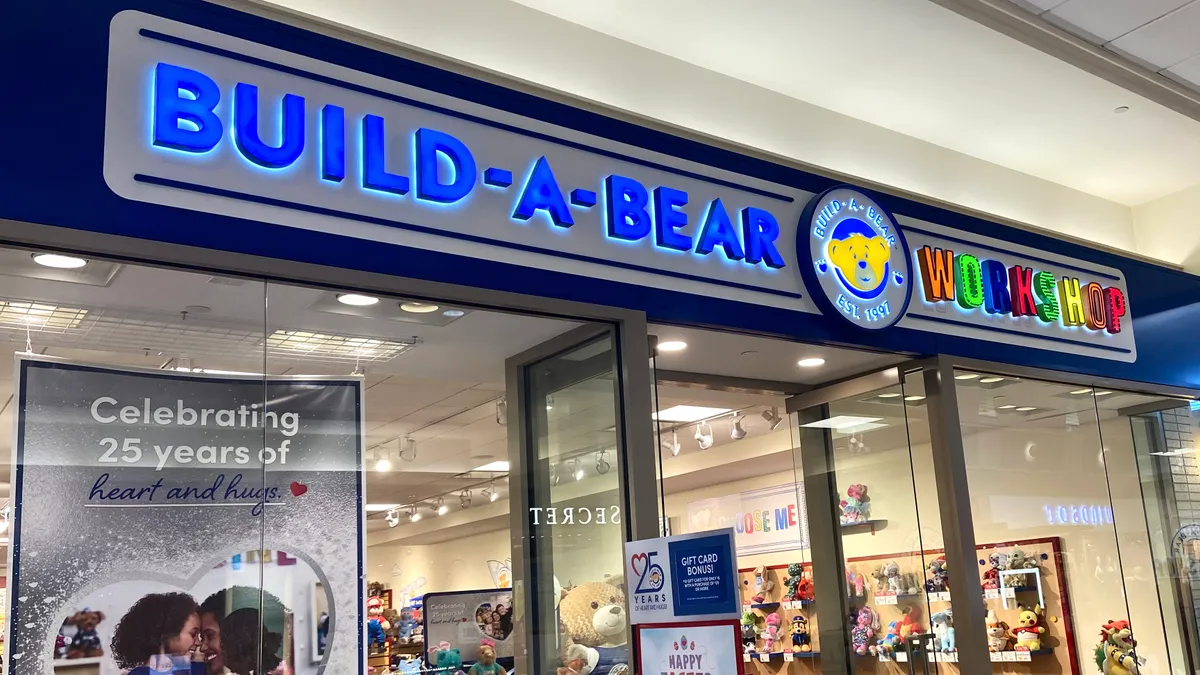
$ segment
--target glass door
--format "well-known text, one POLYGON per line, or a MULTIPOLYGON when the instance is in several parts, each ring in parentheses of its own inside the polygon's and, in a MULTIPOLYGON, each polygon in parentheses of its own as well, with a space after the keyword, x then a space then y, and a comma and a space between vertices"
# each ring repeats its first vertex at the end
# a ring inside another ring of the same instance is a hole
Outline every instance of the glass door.
POLYGON ((616 331, 608 325, 587 324, 510 359, 506 367, 510 425, 520 428, 510 437, 512 465, 512 497, 522 503, 512 511, 513 560, 516 565, 517 593, 526 616, 523 644, 518 644, 517 672, 554 672, 556 668, 588 666, 594 672, 606 672, 629 662, 629 633, 621 572, 628 500, 619 477, 625 458, 622 428, 620 373, 616 331))
POLYGON ((812 556, 812 597, 795 611, 805 614, 813 633, 815 660, 801 666, 813 673, 871 673, 898 670, 911 673, 934 673, 956 656, 950 630, 952 615, 946 560, 943 556, 924 386, 919 371, 907 378, 893 369, 794 397, 791 402, 795 470, 806 508, 812 556))

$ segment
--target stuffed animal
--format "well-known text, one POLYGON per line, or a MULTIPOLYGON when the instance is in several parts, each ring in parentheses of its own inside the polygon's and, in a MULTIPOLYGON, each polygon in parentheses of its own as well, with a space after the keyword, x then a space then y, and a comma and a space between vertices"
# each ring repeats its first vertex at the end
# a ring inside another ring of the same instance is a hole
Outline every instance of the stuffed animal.
POLYGON ((1095 655, 1097 665, 1103 675, 1138 675, 1141 661, 1135 654, 1136 642, 1133 637, 1129 622, 1124 620, 1109 622, 1103 625, 1100 633, 1101 643, 1097 645, 1095 655))
POLYGON ((402 640, 409 640, 413 635, 418 623, 414 618, 412 608, 404 608, 399 614, 399 618, 396 622, 395 628, 397 637, 402 640))
POLYGON ((1007 557, 1003 554, 994 552, 989 555, 988 561, 990 565, 990 569, 986 570, 983 576, 983 581, 981 587, 983 590, 996 589, 1000 588, 1000 570, 1006 569, 1007 563, 1007 557))
POLYGON ((849 598, 860 598, 864 597, 865 589, 864 590, 865 579, 863 575, 847 569, 847 586, 849 598))
POLYGON ((940 557, 930 562, 927 568, 930 577, 925 584, 925 591, 931 593, 943 593, 949 591, 949 585, 948 580, 949 576, 944 557, 940 557))
POLYGON ((841 519, 843 525, 862 523, 869 520, 870 506, 868 502, 866 485, 856 484, 848 487, 846 498, 842 499, 839 504, 842 510, 841 519))
POLYGON ((876 594, 886 594, 888 589, 888 584, 886 572, 886 566, 872 571, 872 577, 874 578, 876 586, 876 594))
POLYGON ((766 628, 762 635, 763 641, 763 647, 762 651, 766 653, 773 653, 775 644, 780 638, 780 630, 782 621, 779 615, 774 612, 766 616, 766 628))
POLYGON ((988 640, 988 646, 989 652, 1002 652, 1007 650, 1010 642, 1009 635, 1009 626, 1004 622, 1000 620, 993 610, 989 610, 986 619, 986 633, 988 640))
POLYGON ((898 623, 898 634, 902 643, 906 641, 910 636, 923 633, 924 632, 919 622, 916 617, 918 609, 914 607, 906 607, 903 611, 903 617, 898 623))
POLYGON ((764 603, 766 599, 766 594, 770 592, 774 587, 774 581, 770 579, 764 566, 759 565, 754 571, 754 594, 752 598, 755 603, 764 603))
POLYGON ((444 641, 429 650, 431 663, 436 667, 433 671, 433 675, 458 675, 463 673, 461 654, 457 648, 452 648, 449 642, 444 641))
POLYGON ((956 651, 955 632, 953 624, 953 616, 951 607, 939 612, 932 615, 930 619, 932 625, 932 629, 936 639, 936 649, 943 653, 952 653, 956 651))
POLYGON ((880 629, 878 614, 871 607, 862 607, 857 613, 855 623, 851 631, 852 647, 857 655, 864 656, 870 653, 874 656, 874 650, 871 641, 880 629))
POLYGON ((77 612, 68 619, 69 623, 77 628, 76 632, 71 639, 67 653, 67 659, 93 658, 102 656, 104 652, 101 639, 96 628, 105 618, 103 613, 86 609, 77 612))
POLYGON ((808 631, 808 620, 801 614, 797 614, 791 619, 792 629, 791 627, 792 649, 792 653, 807 653, 812 651, 811 641, 811 637, 808 631))
POLYGON ((796 599, 807 602, 811 602, 815 600, 815 588, 813 582, 805 571, 802 576, 797 588, 796 599))
MULTIPOLYGON (((1039 562, 1034 558, 1028 557, 1021 549, 1014 549, 1008 557, 1007 562, 1007 570, 1031 570, 1039 568, 1039 562)), ((1006 583, 1003 585, 1021 587, 1029 586, 1033 583, 1030 574, 1018 574, 1014 575, 1007 575, 1006 583)))
POLYGON ((798 587, 803 577, 803 565, 799 563, 790 563, 787 568, 787 576, 784 583, 787 589, 787 597, 794 600, 800 599, 798 592, 798 587))
POLYGON ((387 642, 386 632, 390 629, 391 624, 383 617, 383 606, 382 599, 376 596, 369 599, 367 603, 368 629, 368 648, 375 653, 383 652, 387 642))
POLYGON ((622 587, 606 582, 589 582, 575 586, 566 592, 559 605, 559 614, 569 643, 581 644, 588 647, 597 647, 623 645, 627 642, 625 598, 622 587))
POLYGON ((883 574, 886 578, 887 584, 887 592, 899 595, 905 592, 903 585, 904 581, 900 573, 900 569, 898 565, 894 560, 884 565, 883 574))
POLYGON ((742 616, 740 621, 741 629, 741 634, 743 649, 745 653, 750 653, 754 651, 756 640, 761 630, 757 627, 757 616, 751 611, 745 611, 742 616))
POLYGON ((1046 632, 1046 628, 1040 624, 1043 611, 1040 606, 1029 607, 1025 605, 1019 605, 1020 613, 1018 617, 1017 625, 1012 631, 1012 636, 1016 643, 1016 649, 1023 651, 1037 651, 1041 649, 1041 635, 1046 632))
POLYGON ((882 657, 889 657, 894 654, 897 649, 902 646, 903 641, 899 633, 899 621, 893 621, 888 624, 887 632, 881 639, 877 641, 876 649, 876 653, 882 657))

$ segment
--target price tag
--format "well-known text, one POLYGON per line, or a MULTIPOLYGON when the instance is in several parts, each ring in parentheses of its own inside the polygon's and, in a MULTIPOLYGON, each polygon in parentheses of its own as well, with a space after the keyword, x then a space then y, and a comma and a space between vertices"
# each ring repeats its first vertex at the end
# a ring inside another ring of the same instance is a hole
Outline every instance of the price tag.
POLYGON ((884 595, 875 595, 875 605, 897 605, 898 601, 897 596, 893 594, 888 594, 884 595))
POLYGON ((934 652, 934 656, 933 660, 936 662, 945 662, 945 654, 938 652, 934 652))
POLYGON ((1023 651, 1021 652, 1016 652, 1016 660, 1019 662, 1031 662, 1031 653, 1028 651, 1023 651))
POLYGON ((932 600, 936 602, 946 602, 950 601, 950 594, 947 592, 938 592, 933 594, 932 600))
POLYGON ((749 604, 743 604, 742 609, 743 614, 751 611, 751 605, 749 604))
POLYGON ((790 662, 794 661, 794 654, 789 651, 784 651, 784 662, 790 662))
POLYGON ((1015 589, 1011 587, 1006 587, 1001 590, 1003 598, 1015 598, 1016 594, 1015 589))
POLYGON ((752 657, 751 653, 747 652, 743 652, 743 661, 747 663, 751 662, 752 661, 752 657))
POLYGON ((763 653, 759 653, 759 661, 767 664, 770 660, 771 654, 766 652, 761 652, 763 653))
POLYGON ((989 654, 992 662, 1003 662, 1003 654, 1000 652, 990 652, 989 654))
POLYGON ((908 661, 908 656, 907 652, 902 651, 895 653, 895 661, 903 663, 908 661))
POLYGON ((878 660, 881 662, 887 662, 891 659, 888 658, 886 654, 881 653, 880 655, 879 653, 878 660))
POLYGON ((1000 599, 1000 593, 999 589, 984 589, 984 599, 1000 599))
POLYGON ((782 608, 785 610, 790 610, 794 609, 794 605, 793 601, 787 600, 782 602, 782 608))
POLYGON ((953 652, 947 655, 948 661, 953 663, 957 663, 959 659, 958 658, 958 652, 953 652))
POLYGON ((1017 662, 1017 656, 1016 652, 1012 651, 1006 651, 1002 653, 1003 657, 1003 662, 1017 662))

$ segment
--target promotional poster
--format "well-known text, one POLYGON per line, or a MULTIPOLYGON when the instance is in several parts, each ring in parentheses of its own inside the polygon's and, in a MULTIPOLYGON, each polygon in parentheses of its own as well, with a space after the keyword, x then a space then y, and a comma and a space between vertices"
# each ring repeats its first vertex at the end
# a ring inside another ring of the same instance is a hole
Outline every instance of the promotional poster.
POLYGON ((507 589, 484 590, 425 594, 422 602, 426 655, 430 666, 437 665, 430 652, 442 644, 450 649, 457 649, 464 664, 472 663, 478 659, 478 649, 484 640, 491 641, 494 645, 498 662, 511 667, 514 650, 512 637, 514 626, 512 591, 507 589))
POLYGON ((727 529, 629 542, 624 547, 626 566, 625 574, 630 623, 635 624, 739 618, 741 607, 734 543, 734 530, 727 529))
POLYGON ((695 532, 732 526, 736 534, 737 554, 741 556, 809 548, 809 542, 803 482, 799 482, 757 489, 715 498, 692 501, 687 504, 689 530, 695 532))
POLYGON ((639 628, 639 674, 644 675, 740 675, 742 666, 736 626, 736 622, 706 622, 665 626, 643 626, 639 628))
POLYGON ((363 557, 362 384, 359 378, 325 379, 118 369, 31 358, 18 358, 13 481, 16 510, 11 533, 7 659, 11 675, 81 672, 118 675, 137 666, 204 658, 210 672, 258 672, 257 642, 262 641, 262 672, 307 675, 362 672, 363 591, 360 573, 363 557), (182 637, 160 640, 146 637, 160 631, 182 637), (202 644, 199 657, 188 651, 202 644))

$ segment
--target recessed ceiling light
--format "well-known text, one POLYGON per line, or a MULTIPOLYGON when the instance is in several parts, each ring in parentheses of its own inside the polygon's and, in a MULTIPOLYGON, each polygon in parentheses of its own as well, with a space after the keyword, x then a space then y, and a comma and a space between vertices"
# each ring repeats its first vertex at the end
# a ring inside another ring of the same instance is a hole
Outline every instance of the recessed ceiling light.
POLYGON ((465 315, 465 311, 457 309, 450 309, 443 312, 443 315, 450 318, 455 318, 460 317, 465 315))
POLYGON ((1095 396, 1100 397, 1098 396, 1103 396, 1112 394, 1113 392, 1105 390, 1095 391, 1095 396))
POLYGON ((823 365, 825 362, 825 358, 815 357, 801 359, 797 363, 798 366, 803 368, 816 367, 823 365))
POLYGON ((1089 388, 1083 388, 1074 390, 1068 392, 1072 395, 1083 395, 1091 393, 1092 390, 1089 388))
POLYGON ((1036 407, 1028 406, 1025 406, 1016 408, 1017 412, 1027 412, 1036 410, 1036 407))
POLYGON ((346 293, 337 295, 337 300, 343 304, 353 306, 369 306, 377 304, 380 300, 377 297, 353 293, 346 293))
POLYGON ((399 305, 401 310, 411 313, 417 313, 421 314, 434 312, 438 310, 440 306, 433 304, 415 302, 404 302, 399 305))
POLYGON ((904 397, 904 401, 913 402, 923 400, 926 398, 924 395, 912 395, 904 397))
POLYGON ((979 380, 980 383, 987 383, 987 384, 999 382, 1004 380, 1004 377, 996 376, 988 376, 990 377, 985 377, 979 380))
POLYGON ((45 253, 32 254, 33 261, 38 264, 43 266, 60 269, 77 269, 83 267, 87 264, 86 260, 81 258, 59 254, 45 253))
POLYGON ((893 393, 884 393, 877 396, 879 398, 893 398, 898 397, 902 394, 891 392, 893 393))
POLYGON ((998 407, 998 409, 1004 410, 1017 408, 1017 406, 1015 405, 1010 404, 1008 405, 1003 405, 998 407))
POLYGON ((471 471, 484 472, 508 472, 510 469, 510 463, 507 461, 496 461, 477 467, 471 471))
POLYGON ((975 379, 980 377, 980 375, 976 373, 962 373, 955 375, 955 380, 970 380, 975 379))
POLYGON ((652 414, 652 419, 661 422, 667 422, 690 423, 732 412, 732 409, 711 407, 686 405, 678 405, 652 414))
POLYGON ((845 429, 857 427, 871 423, 880 422, 883 418, 846 415, 840 415, 800 425, 807 428, 827 428, 840 431, 845 429))
POLYGON ((659 342, 656 348, 660 351, 667 352, 677 352, 686 349, 687 343, 683 341, 675 340, 659 342))

